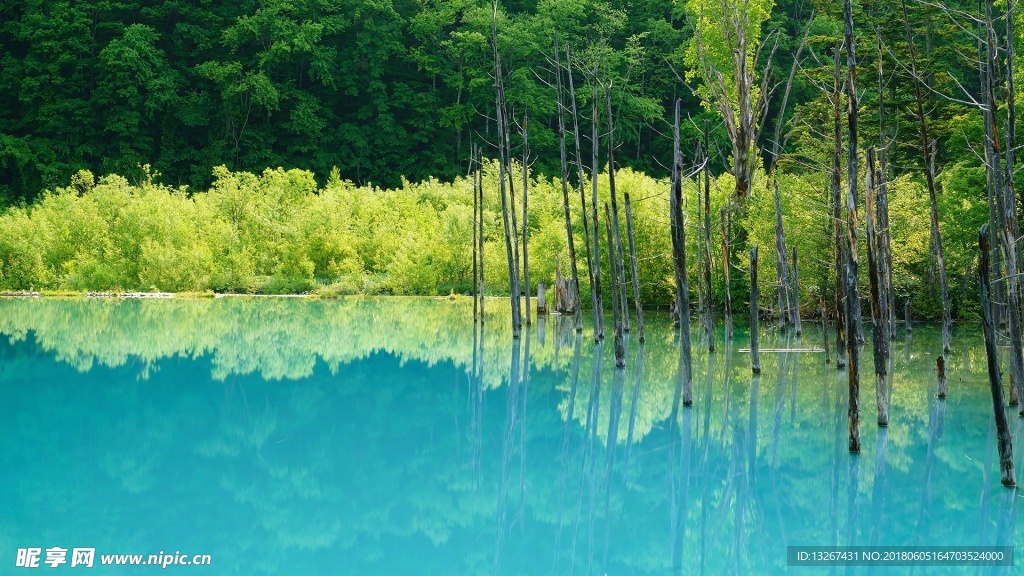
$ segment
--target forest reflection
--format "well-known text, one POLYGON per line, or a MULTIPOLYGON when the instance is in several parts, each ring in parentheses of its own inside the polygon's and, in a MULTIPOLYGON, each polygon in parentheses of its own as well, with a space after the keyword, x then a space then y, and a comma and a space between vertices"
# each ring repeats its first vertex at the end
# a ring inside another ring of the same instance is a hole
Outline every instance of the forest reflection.
MULTIPOLYGON (((817 353, 765 352, 760 376, 751 376, 743 329, 712 353, 695 341, 693 406, 680 403, 679 344, 668 318, 650 314, 645 346, 628 339, 626 369, 615 370, 612 353, 555 316, 536 322, 519 341, 507 338, 506 313, 496 303, 482 329, 472 321, 471 301, 409 298, 317 301, 234 299, 178 301, 0 300, 0 407, 0 466, 9 471, 0 486, 0 525, 17 526, 17 539, 53 545, 85 533, 100 547, 141 550, 188 547, 214 553, 223 574, 271 573, 706 574, 784 573, 787 545, 1011 544, 1022 540, 1015 520, 1020 498, 999 486, 983 352, 971 327, 962 328, 949 371, 949 399, 936 401, 930 352, 942 345, 938 330, 922 327, 893 347, 889 430, 863 425, 864 453, 853 457, 846 451, 846 377, 817 353)), ((801 338, 765 331, 763 348, 791 349, 818 346, 822 335, 810 328, 801 338)), ((864 397, 861 410, 871 413, 874 399, 864 397)))

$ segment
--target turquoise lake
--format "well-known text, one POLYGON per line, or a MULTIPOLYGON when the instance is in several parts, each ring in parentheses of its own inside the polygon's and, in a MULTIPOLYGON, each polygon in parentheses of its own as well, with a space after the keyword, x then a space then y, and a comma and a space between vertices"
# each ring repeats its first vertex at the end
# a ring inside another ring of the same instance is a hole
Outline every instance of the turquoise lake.
MULTIPOLYGON (((949 398, 936 401, 935 359, 942 346, 938 327, 922 326, 892 342, 890 427, 877 427, 870 342, 862 351, 861 454, 847 452, 847 376, 817 352, 761 352, 762 376, 751 377, 746 328, 737 325, 735 340, 727 344, 718 325, 717 350, 709 354, 694 330, 692 407, 676 404, 680 347, 668 316, 649 313, 646 345, 627 336, 627 369, 616 374, 611 342, 595 347, 588 326, 579 338, 568 320, 551 316, 527 329, 518 343, 510 338, 506 300, 491 299, 482 336, 474 328, 471 299, 379 298, 325 300, 253 298, 122 300, 0 298, 0 574, 33 573, 14 566, 19 548, 96 548, 95 568, 39 566, 42 573, 259 575, 421 575, 915 574, 1007 574, 1014 568, 942 567, 787 567, 787 545, 1013 545, 1024 542, 1023 495, 1000 485, 992 409, 980 326, 957 326, 948 363, 949 398), (211 566, 99 566, 102 554, 159 554, 210 554, 211 566)), ((807 321, 800 339, 763 326, 761 348, 820 348, 822 328, 807 321)), ((1024 442, 1015 449, 1018 481, 1024 482, 1024 442)), ((1018 440, 1024 420, 1011 411, 1010 424, 1018 440)))

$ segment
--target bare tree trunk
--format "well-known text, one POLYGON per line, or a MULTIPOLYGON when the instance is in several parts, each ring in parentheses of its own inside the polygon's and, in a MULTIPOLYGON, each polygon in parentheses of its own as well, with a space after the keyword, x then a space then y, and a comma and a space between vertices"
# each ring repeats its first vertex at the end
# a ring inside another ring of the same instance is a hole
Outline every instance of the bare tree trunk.
POLYGON ((730 253, 731 216, 729 208, 723 208, 721 212, 722 228, 723 256, 722 258, 723 264, 725 299, 725 338, 730 341, 733 336, 732 307, 731 298, 730 273, 731 264, 730 253))
POLYGON ((820 302, 821 325, 823 334, 823 347, 825 355, 825 364, 831 364, 830 353, 830 346, 828 338, 827 314, 823 298, 820 302))
POLYGON ((860 452, 859 421, 859 355, 858 320, 860 316, 860 305, 858 291, 857 232, 857 210, 856 197, 858 177, 857 130, 857 97, 855 83, 856 57, 856 48, 853 30, 852 0, 844 0, 845 41, 847 53, 847 109, 848 131, 846 213, 846 234, 847 238, 845 291, 846 297, 847 342, 849 395, 848 424, 849 432, 849 452, 860 452))
POLYGON ((631 274, 637 317, 637 323, 639 335, 638 340, 642 345, 645 341, 643 314, 640 291, 634 233, 633 229, 630 196, 628 192, 624 194, 628 244, 630 254, 631 274))
POLYGON ((794 56, 785 88, 781 105, 775 125, 772 147, 772 158, 770 167, 776 222, 775 230, 776 242, 776 265, 777 271, 779 308, 779 322, 780 330, 787 323, 795 327, 799 336, 799 303, 796 298, 796 290, 791 280, 787 263, 787 251, 784 234, 778 184, 778 166, 781 149, 782 130, 792 86, 800 61, 800 55, 810 32, 810 25, 813 20, 813 13, 794 56))
MULTIPOLYGON (((528 200, 529 178, 528 162, 529 158, 528 135, 528 115, 524 113, 524 118, 522 130, 523 147, 522 158, 522 242, 525 303, 525 319, 527 326, 531 325, 530 304, 530 296, 531 292, 528 267, 528 200)), ((578 294, 578 281, 574 270, 574 282, 576 285, 578 294)), ((572 255, 573 263, 575 269, 575 257, 572 255)))
MULTIPOLYGON (((1001 151, 995 110, 999 107, 995 95, 994 81, 998 49, 992 14, 992 0, 986 0, 985 11, 987 46, 985 100, 986 147, 989 154, 991 177, 994 195, 997 201, 999 233, 1003 262, 1006 268, 1005 290, 1010 340, 1010 378, 1019 398, 1024 396, 1024 355, 1021 328, 1015 225, 1015 207, 1012 194, 1007 194, 1001 164, 1001 151)), ((1024 416, 1024 408, 1019 413, 1024 416)))
POLYGON ((599 261, 592 250, 597 247, 592 247, 591 242, 590 225, 587 212, 587 205, 584 190, 584 174, 582 157, 580 147, 579 117, 577 108, 572 69, 571 55, 568 47, 566 47, 566 69, 569 87, 569 93, 572 109, 576 165, 578 173, 578 183, 582 218, 586 248, 586 260, 590 284, 595 341, 603 337, 602 319, 603 315, 599 279, 599 261))
MULTIPOLYGON (((614 338, 615 365, 618 370, 625 366, 625 356, 622 319, 620 317, 620 305, 618 301, 620 295, 620 291, 617 285, 620 278, 617 268, 616 258, 610 258, 611 272, 611 286, 613 314, 614 338)), ((605 204, 607 240, 609 246, 613 245, 612 223, 608 204, 605 204)))
POLYGON ((609 130, 607 138, 608 152, 609 190, 611 202, 611 208, 616 265, 619 275, 617 282, 620 292, 618 298, 622 311, 622 328, 624 332, 630 332, 628 301, 624 265, 624 252, 621 237, 621 228, 619 220, 617 200, 617 192, 615 186, 614 139, 614 126, 611 102, 610 85, 605 89, 609 130))
POLYGON ((910 298, 908 297, 905 301, 904 311, 905 315, 905 332, 909 334, 913 331, 911 319, 911 313, 910 298))
POLYGON ((867 156, 866 194, 865 219, 870 288, 871 310, 873 325, 873 353, 878 421, 878 426, 888 426, 888 417, 887 354, 887 349, 889 341, 886 332, 887 316, 885 312, 882 297, 884 278, 880 257, 881 251, 876 231, 874 217, 875 200, 878 184, 874 148, 869 148, 867 156))
POLYGON ((1016 486, 1015 477, 1011 434, 1009 429, 1004 401, 996 340, 996 332, 991 313, 989 263, 990 250, 987 226, 983 226, 979 232, 980 264, 979 268, 980 294, 990 388, 993 402, 994 417, 997 431, 1001 473, 1001 481, 1004 486, 1016 486))
POLYGON ((792 306, 790 300, 790 292, 788 267, 786 254, 787 250, 784 237, 778 183, 777 179, 773 174, 772 181, 774 205, 775 209, 775 228, 776 262, 778 289, 778 318, 779 328, 782 329, 790 320, 788 316, 792 306))
POLYGON ((750 256, 750 345, 751 364, 752 374, 761 374, 761 369, 759 357, 758 328, 759 313, 758 306, 758 284, 757 280, 758 262, 758 246, 751 247, 750 256))
POLYGON ((914 82, 916 111, 919 123, 920 143, 923 150, 926 180, 929 192, 932 241, 939 270, 940 287, 943 306, 943 353, 949 353, 950 349, 951 327, 951 315, 944 255, 939 227, 934 165, 932 154, 931 141, 928 134, 927 121, 924 111, 921 84, 917 69, 915 45, 911 33, 905 0, 901 0, 911 65, 911 71, 914 82))
POLYGON ((506 175, 508 164, 507 147, 503 142, 507 140, 507 130, 504 109, 503 73, 498 50, 497 37, 497 4, 495 0, 492 4, 492 42, 494 58, 494 71, 496 116, 499 144, 499 175, 504 233, 509 273, 511 309, 513 338, 519 339, 521 331, 521 321, 520 298, 518 276, 518 259, 513 252, 514 233, 509 218, 510 211, 514 218, 514 209, 510 210, 508 192, 506 185, 506 175))
POLYGON ((791 257, 793 268, 791 278, 791 287, 792 291, 791 300, 793 308, 791 317, 794 324, 796 336, 802 335, 802 328, 800 316, 799 285, 797 254, 797 250, 795 246, 792 249, 792 257, 791 257))
POLYGON ((846 365, 846 313, 845 276, 846 245, 843 233, 841 178, 840 172, 842 149, 841 138, 842 134, 841 115, 840 70, 840 50, 837 46, 834 57, 835 63, 833 93, 833 147, 831 171, 832 217, 833 238, 835 251, 835 289, 837 369, 843 369, 846 365))
POLYGON ((675 105, 672 188, 670 196, 670 216, 674 270, 676 285, 676 304, 679 314, 680 343, 683 375, 683 403, 687 406, 692 405, 692 369, 689 298, 687 279, 685 222, 682 211, 682 187, 683 167, 680 149, 679 120, 680 102, 677 98, 675 105))
POLYGON ((485 319, 485 291, 484 268, 484 252, 485 248, 484 235, 484 207, 482 161, 481 151, 478 144, 477 149, 477 166, 475 178, 476 188, 476 194, 478 197, 479 213, 478 217, 479 225, 478 233, 479 253, 479 284, 480 314, 480 323, 483 324, 485 319))
MULTIPOLYGON (((888 145, 886 140, 885 107, 883 95, 885 86, 884 79, 882 38, 880 32, 878 36, 878 105, 880 144, 878 155, 879 166, 878 181, 877 221, 879 228, 879 240, 881 252, 880 261, 883 273, 881 297, 883 302, 884 318, 887 328, 886 333, 890 340, 895 339, 895 301, 892 272, 892 259, 891 242, 888 207, 887 186, 888 175, 887 168, 887 159, 888 145)), ((887 345, 887 355, 892 349, 887 345)))
MULTIPOLYGON (((554 41, 554 46, 556 70, 556 81, 560 154, 561 181, 563 201, 563 209, 567 238, 567 243, 571 265, 572 280, 577 300, 574 307, 575 324, 577 333, 582 331, 582 317, 581 304, 579 300, 579 278, 570 211, 568 185, 568 176, 567 155, 565 139, 564 98, 562 83, 562 74, 559 59, 558 39, 556 34, 554 41)), ((524 234, 524 248, 525 246, 525 232, 524 234)))
MULTIPOLYGON (((473 312, 474 324, 480 318, 479 311, 480 298, 483 296, 479 293, 479 272, 478 267, 479 257, 478 228, 481 223, 479 217, 479 200, 477 188, 477 169, 475 165, 477 160, 475 143, 471 143, 470 173, 473 179, 473 185, 472 189, 473 199, 473 229, 472 233, 473 239, 473 284, 472 288, 473 302, 473 312)), ((476 351, 474 347, 474 356, 476 351)))
MULTIPOLYGON (((595 313, 597 320, 595 327, 595 342, 604 339, 603 305, 603 298, 600 281, 601 273, 601 262, 599 246, 599 223, 597 211, 598 202, 599 144, 598 132, 599 118, 597 99, 597 81, 595 69, 592 87, 592 148, 591 181, 592 190, 591 205, 591 221, 594 228, 592 236, 594 245, 592 251, 593 259, 592 264, 594 274, 592 288, 596 297, 595 313)), ((609 251, 613 251, 610 244, 609 251)))
POLYGON ((715 348, 715 342, 713 324, 712 276, 711 269, 711 240, 710 197, 710 159, 709 136, 709 122, 705 118, 703 135, 704 165, 703 173, 704 179, 704 241, 702 249, 704 256, 704 270, 705 301, 706 307, 705 325, 709 352, 713 352, 715 348))
MULTIPOLYGON (((1006 197, 1007 206, 1014 206, 1016 199, 1014 176, 1015 166, 1016 126, 1016 104, 1014 79, 1015 65, 1015 28, 1014 24, 1016 0, 1008 0, 1005 17, 1006 23, 1006 93, 1007 97, 1006 160, 1006 175, 1005 179, 1006 197)), ((1016 239, 1019 235, 1019 223, 1017 214, 1015 210, 1011 210, 1010 215, 1011 230, 1016 239)), ((1018 270, 1023 264, 1018 260, 1017 264, 1018 270)))
MULTIPOLYGON (((701 337, 707 339, 709 335, 706 323, 705 306, 705 287, 703 279, 704 259, 703 201, 702 201, 701 178, 702 169, 699 165, 695 167, 697 187, 697 200, 696 204, 697 210, 697 279, 697 308, 701 337)), ((702 151, 698 148, 697 154, 698 158, 698 164, 702 161, 702 151)))

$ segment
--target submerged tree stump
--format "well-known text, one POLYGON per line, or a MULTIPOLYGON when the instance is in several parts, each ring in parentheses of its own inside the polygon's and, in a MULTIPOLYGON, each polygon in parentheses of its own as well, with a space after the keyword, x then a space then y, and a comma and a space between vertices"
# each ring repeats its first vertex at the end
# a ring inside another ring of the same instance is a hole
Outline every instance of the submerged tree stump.
POLYGON ((536 299, 537 307, 537 313, 538 317, 548 313, 546 298, 546 286, 544 282, 540 282, 537 287, 537 295, 536 299))
POLYGON ((1016 486, 1013 457, 1012 441, 1008 425, 1003 393, 996 341, 996 329, 993 322, 990 297, 989 247, 988 226, 983 224, 979 232, 980 263, 979 270, 981 311, 983 323, 989 380, 992 397, 995 423, 996 424, 1002 484, 1006 486, 1016 486))
POLYGON ((561 275, 560 268, 556 263, 555 300, 555 311, 560 314, 575 314, 577 300, 572 280, 561 275))
POLYGON ((944 355, 939 355, 936 360, 938 391, 938 399, 945 399, 947 395, 946 384, 945 359, 944 355))
POLYGON ((905 301, 905 305, 904 310, 905 314, 905 332, 910 334, 913 330, 911 320, 911 315, 910 300, 908 297, 905 301))

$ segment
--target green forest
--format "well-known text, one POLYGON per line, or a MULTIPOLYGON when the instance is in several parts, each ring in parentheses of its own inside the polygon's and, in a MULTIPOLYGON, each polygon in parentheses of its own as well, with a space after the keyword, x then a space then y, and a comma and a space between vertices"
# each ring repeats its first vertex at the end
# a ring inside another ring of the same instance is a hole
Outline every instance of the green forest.
POLYGON ((645 306, 668 306, 676 292, 671 217, 673 188, 679 187, 692 291, 720 307, 727 293, 737 304, 748 299, 747 248, 761 248, 761 298, 768 305, 796 273, 789 250, 800 256, 798 303, 806 315, 835 305, 838 240, 847 217, 834 195, 852 186, 863 298, 868 292, 870 182, 887 193, 887 221, 877 231, 891 247, 889 288, 899 309, 909 300, 915 317, 941 318, 945 307, 954 318, 978 317, 978 228, 990 222, 999 247, 1004 228, 1009 236, 997 273, 1016 271, 1015 115, 1017 14, 1003 2, 854 2, 846 31, 842 4, 813 0, 745 0, 623 3, 600 0, 485 1, 273 0, 240 3, 12 0, 0 8, 0 289, 10 291, 137 290, 344 294, 448 294, 474 291, 475 170, 482 174, 485 292, 509 294, 504 215, 506 173, 513 211, 513 236, 529 235, 529 292, 571 270, 565 218, 570 217, 581 295, 590 292, 588 211, 577 200, 632 198, 638 283, 645 306), (727 285, 723 236, 731 247, 727 285), (697 280, 710 257, 710 283, 697 280))

